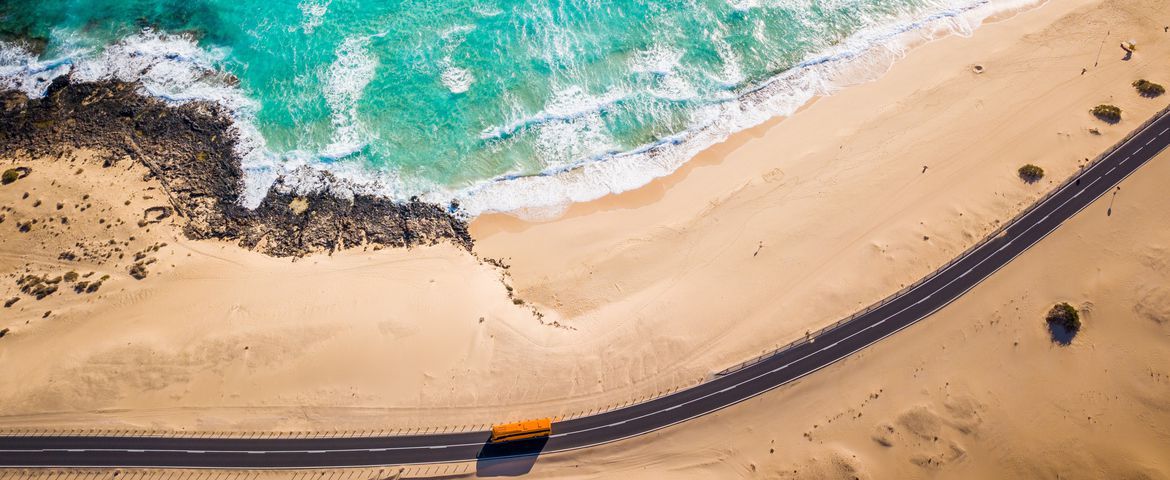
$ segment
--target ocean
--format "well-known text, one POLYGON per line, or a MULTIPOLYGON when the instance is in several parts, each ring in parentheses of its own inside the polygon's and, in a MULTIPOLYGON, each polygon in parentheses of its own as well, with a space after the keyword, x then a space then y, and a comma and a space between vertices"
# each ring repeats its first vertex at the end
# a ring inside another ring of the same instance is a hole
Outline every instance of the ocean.
POLYGON ((141 82, 143 93, 175 102, 210 99, 230 109, 241 140, 237 150, 246 173, 246 204, 257 204, 277 176, 284 176, 299 189, 315 189, 314 172, 324 170, 349 180, 347 190, 404 199, 417 196, 470 216, 496 211, 554 211, 565 204, 632 189, 675 170, 700 150, 770 118, 790 114, 814 97, 879 76, 912 45, 946 34, 970 34, 988 15, 1033 4, 1028 0, 438 0, 423 1, 367 0, 5 0, 0 6, 0 86, 42 96, 52 78, 70 74, 75 81, 113 79, 141 82))

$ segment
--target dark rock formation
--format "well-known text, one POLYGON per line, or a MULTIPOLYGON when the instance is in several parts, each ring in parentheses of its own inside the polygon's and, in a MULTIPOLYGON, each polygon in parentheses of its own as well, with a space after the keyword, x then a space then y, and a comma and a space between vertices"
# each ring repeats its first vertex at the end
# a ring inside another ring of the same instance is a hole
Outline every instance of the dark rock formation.
MULTIPOLYGON (((141 162, 160 180, 176 213, 186 218, 185 234, 192 239, 217 238, 235 240, 242 246, 276 256, 294 256, 316 251, 331 251, 366 244, 404 247, 448 240, 470 250, 472 243, 465 222, 449 214, 443 207, 418 201, 398 202, 376 196, 358 195, 349 200, 325 191, 299 196, 286 192, 291 189, 273 187, 255 211, 240 206, 243 170, 233 151, 237 140, 227 111, 209 102, 190 102, 177 107, 137 93, 137 85, 116 81, 73 83, 62 77, 53 82, 44 98, 30 99, 18 91, 0 92, 0 150, 24 150, 33 155, 60 154, 64 147, 89 148, 109 153, 106 167, 124 159, 141 162)), ((337 184, 337 179, 324 178, 322 184, 337 184)))

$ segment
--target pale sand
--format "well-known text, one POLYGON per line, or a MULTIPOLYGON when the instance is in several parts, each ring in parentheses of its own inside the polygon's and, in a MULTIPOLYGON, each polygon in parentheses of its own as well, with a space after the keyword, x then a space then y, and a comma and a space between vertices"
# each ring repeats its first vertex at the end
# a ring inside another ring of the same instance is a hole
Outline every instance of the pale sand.
POLYGON ((855 478, 1059 478, 1063 479, 1170 478, 1170 287, 1170 199, 1164 183, 1170 174, 1170 152, 1165 152, 1122 183, 1118 198, 1102 197, 1033 248, 933 317, 809 377, 726 410, 640 438, 574 453, 545 455, 535 465, 533 478, 855 478), (1042 317, 1053 304, 1064 300, 1083 310, 1084 327, 1068 347, 1053 344, 1042 317))
MULTIPOLYGON (((4 426, 106 426, 193 429, 359 429, 484 422, 588 410, 685 385, 826 324, 911 282, 957 254, 1166 104, 1138 97, 1128 83, 1142 77, 1170 84, 1169 6, 1153 0, 1070 0, 1051 4, 982 28, 971 38, 949 37, 918 48, 880 79, 821 100, 795 116, 744 133, 702 155, 679 173, 637 191, 571 207, 558 221, 531 223, 497 215, 473 223, 479 256, 505 259, 513 267, 505 274, 451 247, 342 253, 293 261, 263 257, 232 246, 181 240, 175 228, 153 227, 149 234, 134 226, 144 205, 138 168, 122 172, 121 188, 102 188, 111 173, 90 165, 86 175, 69 175, 75 167, 33 160, 34 175, 0 189, 0 201, 16 209, 0 227, 0 267, 9 272, 60 273, 93 269, 114 276, 94 295, 62 291, 39 302, 26 297, 4 313, 0 355, 7 382, 0 395, 4 426), (126 264, 78 267, 56 259, 83 232, 96 242, 137 236, 127 253, 166 240, 147 280, 127 277, 126 264), (48 215, 58 197, 74 204, 85 191, 128 223, 107 232, 92 214, 61 236, 16 233, 12 223, 27 215, 48 215), (1089 117, 1088 108, 1108 100, 1126 110, 1121 124, 1108 126, 1089 117), (1050 176, 1036 186, 1020 183, 1014 169, 1026 162, 1042 165, 1050 176), (1135 59, 1123 63, 1117 42, 1133 37, 1140 45, 1135 59), (527 304, 513 306, 502 283, 507 282, 527 304), (1108 30, 1099 67, 1090 68, 1108 30)), ((858 405, 872 389, 909 381, 885 372, 926 367, 912 358, 875 365, 854 359, 777 393, 667 432, 650 444, 631 442, 582 457, 628 469, 647 464, 675 473, 695 462, 723 473, 747 473, 746 461, 783 470, 813 454, 824 460, 833 445, 806 449, 795 427, 858 405), (790 421, 774 423, 781 457, 761 457, 742 425, 767 425, 778 413, 759 402, 783 404, 790 421), (855 384, 837 379, 848 368, 855 384)), ((972 386, 964 398, 977 398, 985 422, 978 439, 960 441, 969 454, 1006 444, 1002 437, 1044 440, 1031 401, 1052 390, 1020 381, 1019 404, 974 395, 1000 389, 996 378, 1010 365, 1027 380, 1049 372, 990 347, 975 350, 954 367, 972 386)), ((929 386, 882 394, 889 421, 916 404, 947 413, 929 386)), ((933 351, 927 329, 953 313, 945 313, 860 356, 863 361, 890 352, 895 341, 933 351)), ((1110 304, 1107 292, 1139 294, 1100 279, 1101 293, 1071 299, 1094 302, 1100 311, 1129 312, 1129 304, 1110 304)), ((1156 431, 1165 431, 1165 412, 1129 393, 1125 397, 1156 431)), ((1073 246, 1061 256, 1141 261, 1125 248, 1105 252, 1073 246)), ((1150 209, 1126 227, 1148 232, 1165 225, 1164 209, 1150 209)), ((1062 298, 1032 289, 1035 279, 1003 280, 1005 269, 997 278, 1035 293, 1033 311, 1062 298)), ((1118 370, 1137 368, 1139 356, 1078 359, 1118 370)), ((1133 209, 1159 201, 1156 180, 1143 196, 1124 192, 1133 209)), ((1163 335, 1133 335, 1134 352, 1165 346, 1163 335)), ((1087 349, 1051 350, 1035 337, 1036 363, 1087 349)), ((1115 410, 1105 398, 1080 397, 1102 413, 1115 410)), ((1017 297, 983 294, 983 305, 1003 305, 1017 297)), ((550 457, 549 473, 575 460, 569 455, 550 457)), ((986 321, 979 333, 1010 346, 986 321)), ((1159 293, 1147 308, 1169 307, 1170 298, 1159 293)), ((1058 439, 1078 438, 1080 431, 1056 429, 1058 439)), ((1170 246, 1149 234, 1140 245, 1170 246)), ((13 280, 3 281, 3 299, 16 290, 13 280)), ((1040 327, 1024 322, 1014 327, 1026 333, 1040 327)), ((1145 273, 1166 275, 1165 264, 1145 273)))
MULTIPOLYGON (((1170 361, 1170 230, 1163 228, 1170 214, 1170 202, 1161 179, 1170 174, 1170 152, 1161 155, 1124 183, 1117 199, 1103 197, 1001 271, 931 318, 809 378, 726 410, 638 438, 583 451, 543 455, 535 462, 516 461, 498 473, 516 474, 531 468, 529 478, 707 479, 712 478, 824 479, 947 478, 1033 479, 1170 478, 1170 361), (1084 310, 1084 328, 1068 347, 1053 344, 1041 318, 1056 301, 1067 301, 1084 310)), ((327 472, 340 478, 471 478, 482 472, 474 462, 450 465, 394 467, 327 472)), ((222 472, 223 478, 287 479, 316 475, 320 472, 222 472)), ((165 478, 171 472, 132 471, 143 478, 165 478)), ((20 472, 32 478, 56 478, 44 472, 20 472)))

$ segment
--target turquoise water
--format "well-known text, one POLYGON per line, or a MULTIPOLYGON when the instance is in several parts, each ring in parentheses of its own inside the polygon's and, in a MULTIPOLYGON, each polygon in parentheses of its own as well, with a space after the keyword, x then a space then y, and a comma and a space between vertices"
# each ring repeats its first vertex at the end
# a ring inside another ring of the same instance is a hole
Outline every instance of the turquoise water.
MULTIPOLYGON (((523 190, 493 191, 497 198, 476 203, 475 195, 488 195, 484 185, 536 174, 552 176, 574 167, 651 152, 657 145, 680 144, 692 133, 729 120, 747 96, 777 78, 839 58, 853 58, 889 36, 931 20, 950 21, 980 2, 955 0, 801 0, 779 1, 679 0, 451 0, 447 1, 337 0, 217 0, 147 1, 125 0, 7 0, 0 5, 0 38, 7 38, 8 52, 0 56, 0 79, 34 93, 40 80, 71 71, 79 77, 141 79, 150 93, 176 100, 210 97, 235 109, 249 140, 245 164, 261 183, 300 166, 332 170, 374 185, 384 193, 462 199, 480 211, 584 198, 645 183, 645 179, 600 178, 606 175, 636 177, 637 162, 610 171, 594 166, 599 178, 576 186, 550 181, 532 183, 523 190), (15 48, 13 38, 32 39, 36 56, 15 48)), ((773 104, 763 115, 784 114, 818 91, 817 81, 802 78, 785 87, 800 92, 768 91, 768 96, 790 96, 792 105, 773 104)), ((644 156, 653 177, 680 163, 644 156)))

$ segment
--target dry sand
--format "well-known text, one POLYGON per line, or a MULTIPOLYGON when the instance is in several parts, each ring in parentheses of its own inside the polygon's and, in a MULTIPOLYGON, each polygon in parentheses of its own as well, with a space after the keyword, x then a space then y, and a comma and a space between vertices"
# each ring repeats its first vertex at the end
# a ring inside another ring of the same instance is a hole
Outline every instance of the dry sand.
MULTIPOLYGON (((948 260, 1113 143, 1167 102, 1138 96, 1128 84, 1139 77, 1170 84, 1170 6, 1156 0, 1065 0, 988 25, 969 38, 948 37, 917 48, 879 80, 821 99, 794 116, 747 131, 701 155, 680 172, 636 191, 574 206, 556 221, 530 222, 503 215, 483 216, 472 225, 479 257, 504 259, 503 270, 449 246, 273 259, 229 245, 182 240, 174 218, 139 228, 144 208, 165 202, 141 169, 125 163, 103 170, 83 151, 63 159, 0 158, 1 162, 33 166, 33 175, 1 188, 0 298, 23 297, 0 315, 0 360, 7 381, 0 391, 0 426, 245 430, 390 428, 477 423, 588 410, 682 386, 827 324, 906 285, 948 260), (71 270, 111 276, 92 294, 64 288, 40 301, 16 291, 20 274, 62 275, 71 270), (134 254, 162 242, 146 280, 127 275, 134 254), (1125 109, 1123 122, 1109 126, 1090 117, 1088 108, 1107 101, 1125 109), (1043 166, 1049 177, 1036 185, 1023 184, 1014 172, 1024 162, 1043 166), (1140 49, 1125 62, 1117 43, 1133 37, 1140 49), (59 259, 66 250, 89 254, 76 262, 59 259), (17 222, 38 218, 28 233, 17 232, 17 222)), ((807 380, 725 411, 639 440, 541 460, 537 475, 722 476, 848 474, 877 478, 912 476, 1167 476, 1167 417, 1166 320, 1170 310, 1167 219, 1164 157, 1129 180, 1111 218, 1091 208, 1039 247, 931 320, 807 380), (1055 348, 1046 341, 1038 317, 1060 299, 1092 306, 1086 331, 1071 348, 1055 348), (1081 455, 1068 455, 1069 442, 1084 446, 1081 455)))
POLYGON ((725 410, 644 437, 579 452, 543 456, 535 465, 533 478, 779 478, 808 479, 965 478, 1170 479, 1170 279, 1170 199, 1163 181, 1170 175, 1170 152, 1165 152, 1123 183, 1118 197, 1104 196, 992 277, 932 317, 810 377, 725 410), (1068 347, 1053 344, 1042 317, 1054 303, 1066 301, 1083 310, 1084 327, 1068 347))

